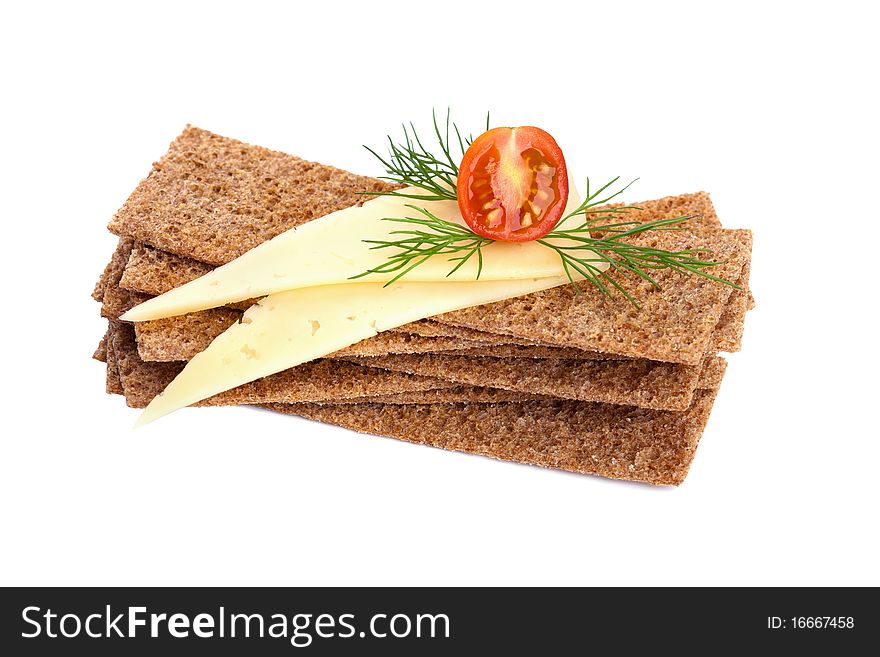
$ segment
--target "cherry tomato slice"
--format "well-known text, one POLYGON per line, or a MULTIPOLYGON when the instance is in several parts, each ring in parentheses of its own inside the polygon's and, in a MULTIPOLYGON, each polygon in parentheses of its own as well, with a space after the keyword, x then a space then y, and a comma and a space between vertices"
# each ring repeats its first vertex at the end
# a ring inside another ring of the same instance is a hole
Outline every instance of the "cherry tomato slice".
POLYGON ((536 126, 500 127, 489 130, 475 139, 464 155, 457 181, 457 199, 462 216, 469 227, 478 234, 496 240, 517 242, 535 240, 547 234, 561 219, 568 197, 568 175, 562 151, 551 135, 536 126))

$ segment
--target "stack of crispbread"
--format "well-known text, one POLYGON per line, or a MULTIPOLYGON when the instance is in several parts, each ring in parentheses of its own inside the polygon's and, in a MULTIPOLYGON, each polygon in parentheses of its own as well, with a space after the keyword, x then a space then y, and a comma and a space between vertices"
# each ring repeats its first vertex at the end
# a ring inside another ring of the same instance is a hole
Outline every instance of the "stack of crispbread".
MULTIPOLYGON (((658 271, 659 290, 641 280, 620 279, 641 307, 636 308, 619 295, 608 299, 589 286, 579 295, 567 286, 433 317, 383 333, 324 358, 233 389, 204 401, 203 405, 252 404, 373 434, 533 464, 656 484, 679 484, 685 478, 727 365, 716 353, 740 349, 744 318, 753 303, 748 288, 751 232, 722 229, 707 194, 697 193, 642 203, 638 220, 697 214, 685 231, 647 233, 639 239, 668 249, 709 248, 722 263, 711 273, 739 283, 741 291, 700 277, 658 271)), ((248 303, 132 325, 118 321, 120 314, 139 303, 196 278, 287 229, 367 199, 358 192, 388 189, 385 183, 187 127, 118 212, 108 227, 121 239, 94 292, 110 325, 94 357, 107 363, 107 392, 124 395, 130 407, 142 408, 168 384, 186 363, 242 314, 248 303)))

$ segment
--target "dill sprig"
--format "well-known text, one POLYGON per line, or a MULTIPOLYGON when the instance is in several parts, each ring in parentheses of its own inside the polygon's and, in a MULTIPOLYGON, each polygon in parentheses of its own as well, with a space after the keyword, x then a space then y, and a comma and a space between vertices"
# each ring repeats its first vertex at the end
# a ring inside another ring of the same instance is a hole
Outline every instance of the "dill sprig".
POLYGON ((596 208, 596 206, 603 206, 609 203, 613 199, 624 193, 628 188, 639 179, 635 178, 619 190, 603 198, 599 198, 605 191, 619 180, 619 175, 607 183, 591 194, 590 189, 590 181, 587 177, 586 190, 586 196, 579 206, 564 217, 560 221, 557 225, 556 229, 569 219, 578 215, 584 215, 589 211, 593 214, 624 212, 631 210, 639 210, 643 209, 635 206, 620 206, 605 208, 596 208))
MULTIPOLYGON (((473 141, 472 133, 464 138, 457 125, 451 121, 451 114, 448 108, 445 123, 445 130, 442 131, 437 119, 436 112, 432 110, 434 132, 442 155, 436 156, 425 147, 413 123, 402 125, 404 140, 398 144, 388 135, 389 153, 384 157, 368 146, 363 146, 381 162, 387 174, 378 178, 398 184, 423 190, 425 194, 404 193, 398 190, 381 192, 369 191, 363 194, 396 196, 424 201, 457 200, 456 185, 459 172, 459 163, 467 149, 473 141), (457 152, 451 138, 450 127, 454 132, 454 136, 458 147, 457 152)), ((489 130, 489 115, 487 112, 486 123, 486 130, 489 130)))
POLYGON ((410 217, 400 218, 384 218, 383 220, 418 226, 427 230, 394 230, 389 235, 406 236, 395 240, 364 240, 365 243, 372 244, 371 250, 394 248, 399 252, 390 255, 388 260, 380 265, 350 278, 355 279, 372 274, 398 272, 384 286, 390 285, 433 256, 452 254, 458 254, 457 257, 448 258, 449 262, 457 262, 447 275, 448 278, 473 257, 477 257, 477 268, 476 279, 479 279, 483 266, 483 257, 481 249, 494 241, 479 235, 462 226, 439 218, 426 209, 409 204, 405 206, 422 214, 423 218, 410 217))
POLYGON ((611 296, 609 285, 617 290, 638 308, 638 304, 621 284, 609 273, 633 274, 660 290, 660 286, 650 274, 651 270, 670 269, 684 275, 697 275, 739 289, 737 284, 709 273, 706 269, 720 265, 720 261, 706 260, 699 256, 710 254, 708 249, 690 249, 671 251, 630 243, 623 240, 651 231, 684 230, 684 223, 697 217, 687 216, 661 219, 642 223, 637 221, 619 221, 622 215, 643 209, 636 206, 625 206, 593 208, 605 204, 625 191, 635 180, 609 196, 599 199, 601 195, 620 178, 616 177, 595 192, 591 192, 589 177, 586 184, 586 196, 583 202, 563 219, 555 228, 537 242, 559 254, 569 280, 577 292, 582 291, 572 272, 579 274, 599 289, 604 296, 611 296), (584 221, 574 228, 565 228, 563 222, 580 214, 586 215, 584 221), (596 263, 607 263, 607 268, 600 268, 596 263), (612 223, 598 223, 604 220, 612 223))

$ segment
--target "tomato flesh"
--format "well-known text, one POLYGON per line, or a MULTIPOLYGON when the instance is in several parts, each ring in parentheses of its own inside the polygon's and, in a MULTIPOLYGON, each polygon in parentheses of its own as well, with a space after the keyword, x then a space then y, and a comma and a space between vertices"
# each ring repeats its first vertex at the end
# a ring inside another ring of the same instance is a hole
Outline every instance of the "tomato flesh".
POLYGON ((546 235, 560 221, 568 199, 568 175, 562 151, 551 135, 537 127, 525 126, 516 128, 500 127, 487 131, 475 139, 464 155, 457 180, 457 199, 462 216, 469 227, 479 235, 500 241, 531 241, 546 235))

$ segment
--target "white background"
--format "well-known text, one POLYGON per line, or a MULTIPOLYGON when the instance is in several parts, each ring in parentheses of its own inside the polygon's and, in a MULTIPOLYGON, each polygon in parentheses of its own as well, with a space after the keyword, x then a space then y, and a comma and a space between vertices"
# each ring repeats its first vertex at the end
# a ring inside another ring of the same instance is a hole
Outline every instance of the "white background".
POLYGON ((877 428, 878 166, 877 38, 868 3, 692 3, 571 3, 570 10, 553 9, 564 3, 337 3, 312 3, 22 3, 0 15, 4 294, 0 584, 240 585, 427 584, 879 584, 877 526, 879 433, 877 428), (381 173, 360 144, 377 145, 405 119, 425 126, 432 107, 447 107, 476 131, 489 108, 495 125, 539 124, 557 137, 578 177, 642 176, 627 200, 708 189, 725 225, 755 230, 753 289, 759 305, 748 317, 743 351, 734 356, 687 482, 679 489, 661 489, 521 466, 370 437, 283 416, 237 408, 186 410, 137 432, 130 430, 137 413, 104 392, 104 367, 89 358, 105 327, 88 293, 116 243, 104 226, 185 123, 366 174, 381 173))

